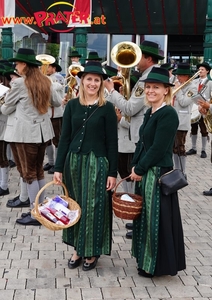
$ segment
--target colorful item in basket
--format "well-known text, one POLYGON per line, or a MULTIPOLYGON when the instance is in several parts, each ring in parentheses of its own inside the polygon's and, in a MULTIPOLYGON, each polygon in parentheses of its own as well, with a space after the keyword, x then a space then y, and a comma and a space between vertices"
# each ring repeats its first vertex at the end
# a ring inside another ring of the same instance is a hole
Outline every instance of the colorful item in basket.
MULTIPOLYGON (((65 217, 69 219, 69 223, 71 223, 75 221, 78 217, 79 215, 79 211, 77 210, 71 210, 67 208, 68 204, 68 202, 63 199, 59 196, 57 196, 52 199, 47 197, 45 198, 49 201, 45 203, 45 207, 52 209, 54 209, 59 212, 57 213, 62 213, 65 217)), ((56 214, 55 216, 57 217, 56 214)))
POLYGON ((55 196, 52 200, 57 203, 59 203, 66 207, 68 207, 68 202, 64 200, 64 199, 57 195, 58 196, 55 196))
POLYGON ((65 225, 69 224, 70 223, 70 219, 64 215, 61 211, 58 211, 58 210, 54 208, 48 207, 47 209, 49 210, 51 214, 55 217, 65 225))
POLYGON ((132 198, 127 194, 123 194, 120 199, 126 201, 131 202, 135 202, 133 198, 132 198))
POLYGON ((50 221, 56 224, 60 225, 64 225, 64 223, 63 223, 56 218, 45 206, 41 206, 40 205, 39 210, 42 216, 49 220, 50 221))

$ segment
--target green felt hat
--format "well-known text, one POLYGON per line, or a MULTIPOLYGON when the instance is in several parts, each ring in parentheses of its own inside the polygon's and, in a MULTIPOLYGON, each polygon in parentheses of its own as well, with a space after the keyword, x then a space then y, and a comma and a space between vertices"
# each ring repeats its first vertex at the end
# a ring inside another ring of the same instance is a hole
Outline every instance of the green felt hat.
POLYGON ((100 61, 103 59, 99 57, 97 52, 93 51, 91 51, 90 53, 89 51, 88 58, 85 59, 87 60, 100 61))
POLYGON ((90 61, 85 64, 84 71, 81 71, 77 73, 77 75, 80 79, 82 75, 88 73, 101 75, 102 76, 104 80, 108 78, 108 76, 103 69, 101 63, 99 62, 94 61, 90 61))
POLYGON ((17 53, 16 56, 16 57, 8 59, 8 61, 12 62, 21 61, 19 62, 24 62, 30 65, 39 66, 43 65, 42 64, 42 62, 37 60, 33 49, 23 48, 19 48, 17 53))
POLYGON ((10 82, 11 78, 10 75, 14 74, 15 75, 19 77, 21 77, 21 75, 19 75, 15 69, 15 66, 11 67, 13 68, 7 69, 3 72, 3 76, 5 76, 10 82))
POLYGON ((141 45, 140 46, 141 49, 144 54, 147 54, 151 56, 155 57, 160 60, 164 59, 164 57, 160 55, 159 54, 159 45, 157 43, 149 41, 143 41, 141 45))
POLYGON ((108 76, 108 77, 117 76, 117 71, 118 73, 117 69, 107 65, 103 68, 105 69, 108 76))
POLYGON ((179 63, 177 68, 175 72, 174 71, 174 75, 191 75, 193 74, 191 69, 190 64, 184 63, 179 63))
POLYGON ((143 82, 148 83, 162 83, 171 86, 175 86, 169 82, 169 71, 166 69, 159 67, 153 67, 151 71, 149 73, 146 79, 142 80, 143 82))
POLYGON ((162 68, 166 68, 164 69, 170 70, 174 69, 173 65, 172 67, 170 63, 164 63, 163 65, 162 63, 160 67, 162 68))
POLYGON ((78 51, 74 50, 74 52, 73 50, 69 56, 70 57, 77 57, 81 58, 83 56, 79 54, 78 51))

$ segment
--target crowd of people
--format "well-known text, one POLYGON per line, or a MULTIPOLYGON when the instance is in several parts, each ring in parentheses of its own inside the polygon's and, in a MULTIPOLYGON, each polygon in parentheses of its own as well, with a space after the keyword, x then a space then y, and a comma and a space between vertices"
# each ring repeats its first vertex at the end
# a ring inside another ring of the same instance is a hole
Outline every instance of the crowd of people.
MULTIPOLYGON (((183 231, 177 191, 170 195, 163 195, 157 178, 176 167, 186 173, 186 157, 197 153, 196 148, 198 125, 202 136, 201 158, 207 157, 206 148, 208 133, 203 118, 212 108, 209 101, 211 96, 211 82, 207 76, 211 68, 206 62, 197 65, 199 77, 195 80, 190 80, 193 74, 188 63, 179 63, 176 69, 168 63, 159 65, 159 61, 165 58, 159 54, 159 44, 146 40, 139 46, 142 53, 141 59, 136 66, 137 70, 131 77, 132 86, 128 100, 123 92, 123 83, 117 88, 114 80, 110 79, 112 73, 117 77, 123 77, 122 68, 103 67, 98 53, 93 51, 89 53, 84 66, 80 62, 81 55, 75 49, 70 55, 71 64, 80 69, 74 76, 67 71, 67 78, 63 78, 60 67, 56 62, 49 64, 45 75, 40 70, 42 62, 36 59, 33 49, 20 48, 14 57, 0 63, 0 73, 2 82, 9 88, 1 104, 0 115, 2 129, 0 137, 0 196, 9 195, 8 178, 9 168, 8 147, 10 147, 20 176, 20 195, 6 202, 8 208, 27 207, 32 210, 37 193, 45 184, 45 171, 53 175, 54 182, 59 185, 63 182, 66 186, 70 197, 76 200, 81 208, 81 218, 75 225, 63 230, 62 237, 64 243, 73 247, 73 253, 68 262, 68 266, 71 270, 81 265, 84 272, 95 268, 101 255, 110 255, 112 244, 112 194, 117 182, 117 175, 124 179, 122 188, 125 193, 142 195, 143 205, 140 216, 131 223, 126 224, 127 229, 126 238, 132 239, 132 254, 136 259, 138 275, 146 277, 169 275, 175 275, 186 267, 183 231), (191 118, 194 102, 193 97, 201 94, 201 98, 195 97, 200 117, 191 126, 191 118), (187 134, 191 130, 192 148, 187 152, 185 146, 187 134), (76 77, 73 86, 66 84, 72 77, 76 77), (48 160, 44 166, 45 153, 48 160), (65 86, 72 88, 71 93, 65 86)), ((41 225, 29 211, 15 221, 21 225, 41 225)), ((43 191, 38 201, 43 202, 45 196, 43 191)), ((212 195, 211 188, 205 195, 212 195)))

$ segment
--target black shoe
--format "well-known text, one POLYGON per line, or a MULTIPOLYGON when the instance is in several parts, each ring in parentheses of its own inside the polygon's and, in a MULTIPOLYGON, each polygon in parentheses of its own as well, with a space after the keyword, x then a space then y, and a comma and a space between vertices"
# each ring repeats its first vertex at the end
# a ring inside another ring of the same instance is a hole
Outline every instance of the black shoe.
POLYGON ((193 155, 197 153, 197 151, 193 149, 191 149, 185 153, 187 154, 185 155, 193 155))
POLYGON ((16 166, 15 162, 11 160, 9 160, 9 167, 12 168, 16 166))
POLYGON ((53 166, 54 165, 51 165, 48 163, 43 166, 43 170, 46 171, 50 170, 53 166))
POLYGON ((205 150, 201 151, 201 156, 199 157, 203 158, 206 158, 207 156, 206 152, 204 151, 205 150))
POLYGON ((54 166, 53 166, 48 170, 48 174, 54 174, 55 170, 54 172, 54 166))
POLYGON ((68 261, 68 266, 70 269, 74 269, 78 267, 80 264, 82 260, 82 257, 80 257, 76 260, 72 260, 72 259, 71 257, 68 261))
POLYGON ((22 213, 21 216, 21 218, 25 218, 27 216, 31 216, 31 211, 30 211, 26 213, 22 213))
POLYGON ((17 219, 16 222, 17 223, 21 225, 27 225, 40 226, 41 224, 40 222, 35 219, 31 218, 31 214, 29 215, 28 215, 25 217, 21 219, 17 219))
POLYGON ((203 191, 203 195, 208 196, 212 196, 212 188, 208 191, 203 191))
POLYGON ((133 223, 126 223, 125 228, 129 230, 132 230, 133 228, 133 223))
POLYGON ((91 263, 86 263, 88 262, 84 261, 82 268, 83 271, 87 271, 91 270, 95 268, 98 260, 98 257, 95 257, 95 260, 91 263))
POLYGON ((138 269, 138 275, 149 278, 151 278, 155 276, 151 274, 146 272, 143 270, 139 268, 138 269))
POLYGON ((0 187, 0 196, 8 195, 9 193, 9 189, 8 188, 5 190, 0 187))
POLYGON ((29 207, 30 205, 29 197, 26 201, 22 202, 19 197, 18 195, 18 199, 14 200, 15 201, 9 200, 8 201, 6 205, 8 207, 14 208, 23 207, 29 207))
POLYGON ((10 199, 9 198, 8 203, 12 203, 19 199, 20 197, 20 195, 17 196, 12 199, 10 199))
POLYGON ((126 233, 126 238, 128 239, 132 239, 133 231, 130 231, 126 233))

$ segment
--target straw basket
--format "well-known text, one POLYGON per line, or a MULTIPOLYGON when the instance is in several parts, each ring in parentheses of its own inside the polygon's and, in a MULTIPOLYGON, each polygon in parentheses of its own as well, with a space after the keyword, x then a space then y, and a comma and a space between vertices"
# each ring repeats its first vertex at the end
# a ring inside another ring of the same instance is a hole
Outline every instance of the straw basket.
POLYGON ((126 193, 120 192, 121 193, 117 192, 116 191, 118 187, 127 177, 123 179, 116 185, 112 198, 114 200, 112 201, 114 214, 118 217, 122 219, 130 220, 134 220, 141 214, 142 204, 142 198, 140 195, 132 194, 127 193, 135 202, 131 202, 123 200, 121 200, 121 196, 126 193))
MULTIPOLYGON (((56 182, 52 181, 43 186, 38 193, 35 199, 35 205, 33 209, 31 210, 31 214, 43 225, 47 228, 54 231, 59 230, 61 230, 72 226, 77 223, 81 216, 81 209, 77 202, 68 196, 68 192, 66 187, 62 182, 61 184, 64 189, 65 195, 60 195, 61 198, 68 202, 68 208, 71 210, 79 210, 78 216, 76 220, 73 222, 69 224, 65 225, 66 224, 62 225, 56 224, 50 221, 41 215, 38 208, 43 204, 39 204, 39 198, 41 194, 46 188, 55 183, 56 182)), ((44 203, 48 202, 46 201, 42 202, 44 203)))

